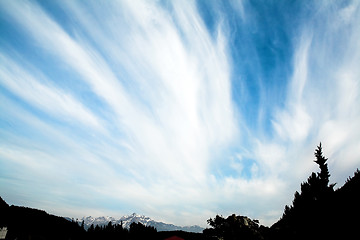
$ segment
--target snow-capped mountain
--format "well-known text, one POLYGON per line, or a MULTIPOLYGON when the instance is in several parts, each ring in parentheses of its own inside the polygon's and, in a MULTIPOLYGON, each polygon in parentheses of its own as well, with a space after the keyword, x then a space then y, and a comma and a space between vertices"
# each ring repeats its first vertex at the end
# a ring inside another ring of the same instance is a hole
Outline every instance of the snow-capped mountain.
POLYGON ((115 223, 116 221, 116 219, 112 217, 104 216, 95 218, 90 216, 86 217, 81 218, 83 219, 78 220, 79 223, 83 223, 81 222, 84 221, 84 225, 86 229, 87 228, 91 226, 93 224, 94 226, 98 225, 101 226, 106 225, 110 222, 115 223))
POLYGON ((102 226, 107 225, 110 221, 114 224, 122 224, 124 228, 129 228, 132 222, 138 223, 139 222, 146 226, 151 226, 155 227, 159 231, 168 231, 181 230, 189 232, 202 232, 204 229, 197 225, 191 226, 187 226, 183 227, 156 221, 146 216, 133 213, 134 214, 124 216, 119 219, 116 219, 112 217, 93 217, 89 216, 77 220, 80 225, 84 220, 84 226, 87 230, 92 224, 95 226, 97 225, 102 226))

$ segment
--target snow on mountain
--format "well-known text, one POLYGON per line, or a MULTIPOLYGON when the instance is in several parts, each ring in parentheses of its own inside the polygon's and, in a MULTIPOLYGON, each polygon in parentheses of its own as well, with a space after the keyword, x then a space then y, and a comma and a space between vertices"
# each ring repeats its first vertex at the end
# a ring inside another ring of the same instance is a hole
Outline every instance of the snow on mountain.
POLYGON ((87 216, 89 217, 83 217, 82 219, 78 219, 78 222, 81 223, 82 223, 83 220, 85 228, 89 227, 93 224, 94 226, 98 225, 101 226, 106 225, 110 222, 115 223, 116 221, 116 219, 115 218, 106 216, 98 217, 95 218, 91 216, 87 216))
POLYGON ((110 221, 113 224, 122 224, 124 228, 129 228, 132 222, 138 223, 139 222, 146 226, 151 226, 155 227, 159 231, 170 231, 181 230, 189 232, 202 232, 204 229, 196 225, 192 226, 188 226, 182 227, 171 224, 167 224, 162 222, 157 222, 146 216, 133 213, 134 214, 124 216, 119 219, 116 219, 112 217, 107 216, 97 217, 92 217, 90 216, 81 218, 76 220, 80 225, 84 220, 84 226, 86 230, 93 224, 94 226, 98 225, 101 226, 107 225, 110 221))
POLYGON ((130 227, 131 223, 135 222, 136 223, 140 222, 141 223, 146 226, 153 226, 148 223, 151 223, 153 220, 148 217, 147 217, 143 215, 138 215, 135 213, 133 213, 133 214, 121 217, 116 223, 119 224, 121 224, 122 221, 123 227, 128 228, 130 227))

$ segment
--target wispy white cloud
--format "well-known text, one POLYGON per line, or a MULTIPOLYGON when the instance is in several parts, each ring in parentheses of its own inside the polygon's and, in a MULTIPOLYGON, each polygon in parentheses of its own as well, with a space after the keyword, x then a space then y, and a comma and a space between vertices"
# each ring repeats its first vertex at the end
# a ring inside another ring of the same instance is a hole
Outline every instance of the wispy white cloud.
MULTIPOLYGON (((24 174, 24 181, 6 180, 10 187, 34 178, 34 186, 49 182, 48 189, 44 184, 44 192, 52 188, 51 196, 41 202, 56 212, 63 210, 51 201, 51 197, 69 207, 76 206, 73 214, 88 214, 113 211, 120 215, 133 210, 179 224, 205 224, 207 218, 217 214, 229 214, 235 211, 261 219, 263 224, 272 224, 280 215, 284 204, 288 204, 294 191, 309 173, 317 168, 312 162, 312 151, 319 141, 324 141, 325 154, 330 158, 330 168, 336 181, 346 178, 358 162, 360 109, 356 107, 359 103, 360 55, 359 40, 359 5, 354 2, 334 13, 329 6, 322 6, 312 21, 301 19, 298 33, 292 37, 292 57, 290 77, 282 88, 286 89, 283 103, 275 105, 266 102, 272 93, 265 80, 255 84, 246 83, 246 77, 238 78, 233 75, 237 64, 229 44, 234 33, 232 19, 221 11, 217 16, 214 33, 210 31, 195 2, 176 1, 163 5, 159 2, 134 1, 106 2, 100 7, 96 1, 87 1, 86 6, 80 2, 66 1, 54 4, 68 20, 65 24, 51 11, 35 2, 23 1, 0 2, 1 12, 26 36, 32 51, 40 50, 47 62, 31 64, 26 54, 18 51, 18 56, 12 56, 13 51, 3 48, 0 57, 0 85, 13 95, 23 101, 23 105, 7 95, 1 96, 1 118, 7 125, 1 132, 0 160, 9 169, 16 169, 24 174), (85 101, 77 91, 60 87, 61 78, 47 76, 44 70, 50 64, 55 71, 70 73, 72 83, 89 88, 96 103, 85 101), (235 100, 233 85, 235 80, 240 82, 241 92, 250 97, 255 92, 260 102, 255 106, 244 100, 246 96, 235 100), (246 125, 246 115, 252 107, 257 107, 253 123, 246 125), (254 92, 245 87, 259 84, 261 90, 254 92), (46 117, 33 111, 29 105, 45 113, 46 117), (61 123, 54 124, 46 116, 59 119, 61 123), (73 128, 74 122, 85 125, 73 128), (339 161, 346 157, 346 163, 339 161)), ((232 3, 240 17, 241 23, 249 23, 257 9, 246 10, 253 6, 243 3, 232 3)), ((260 71, 260 56, 255 56, 253 70, 260 71)), ((23 197, 34 201, 31 186, 23 197)), ((255 42, 246 41, 252 53, 256 51, 255 42)), ((16 197, 18 186, 8 190, 16 197)), ((267 72, 258 72, 261 77, 267 76, 267 72)))
POLYGON ((360 118, 357 106, 360 100, 358 95, 360 75, 358 69, 354 64, 359 62, 359 45, 355 42, 360 30, 356 23, 355 18, 359 18, 359 8, 355 2, 337 12, 332 12, 331 7, 322 8, 322 12, 311 22, 304 22, 305 27, 295 44, 293 68, 293 75, 290 81, 285 107, 275 111, 273 122, 275 133, 272 143, 278 146, 285 146, 285 152, 276 159, 287 165, 281 172, 296 173, 292 176, 286 176, 293 182, 298 185, 310 172, 316 170, 316 166, 310 161, 313 157, 311 151, 318 142, 323 141, 325 154, 329 158, 330 168, 332 175, 332 181, 337 182, 341 186, 346 177, 358 166, 359 152, 354 149, 359 145, 359 129, 356 125, 360 118), (348 8, 352 9, 354 21, 342 21, 340 17, 348 8), (327 25, 322 24, 326 18, 327 25), (310 151, 304 151, 300 149, 307 149, 310 151), (342 158, 346 154, 346 160, 342 158))
MULTIPOLYGON (((357 123, 360 119, 359 110, 359 81, 360 77, 357 65, 360 63, 359 54, 359 45, 356 40, 360 31, 357 21, 360 16, 360 9, 358 3, 352 2, 346 6, 321 6, 315 6, 320 12, 310 20, 304 20, 299 28, 298 35, 293 37, 293 50, 292 75, 287 83, 286 98, 282 105, 271 107, 272 117, 271 121, 273 133, 271 137, 261 134, 256 135, 249 131, 251 145, 247 150, 239 153, 242 158, 253 159, 262 175, 253 178, 246 184, 250 185, 264 178, 264 183, 271 183, 274 178, 278 181, 274 185, 275 198, 270 198, 264 201, 273 205, 265 210, 269 215, 263 214, 263 220, 268 223, 274 222, 280 215, 283 206, 291 202, 293 192, 299 188, 301 182, 313 171, 317 171, 316 166, 312 161, 314 147, 322 140, 324 148, 324 153, 329 159, 329 167, 332 174, 332 181, 341 186, 345 179, 359 166, 359 153, 356 149, 359 145, 359 134, 360 130, 357 123)), ((262 202, 250 197, 251 193, 243 194, 256 202, 260 209, 262 202)), ((264 189, 264 185, 255 189, 261 193, 264 189)), ((242 184, 243 179, 240 177, 235 180, 242 184)), ((261 124, 266 124, 265 119, 261 124)), ((235 191, 230 191, 236 196, 235 191)), ((243 142, 249 142, 249 138, 243 142)))
MULTIPOLYGON (((55 87, 45 85, 44 82, 46 82, 45 77, 40 74, 37 74, 37 79, 42 78, 42 83, 35 79, 35 77, 22 68, 10 58, 4 55, 0 54, 0 81, 2 85, 17 96, 23 98, 28 103, 60 119, 67 121, 72 121, 77 120, 79 123, 84 124, 98 130, 102 131, 104 130, 100 124, 100 120, 71 95, 55 87)), ((22 65, 26 65, 24 61, 22 65)))
MULTIPOLYGON (((113 126, 122 135, 113 135, 106 139, 110 145, 103 149, 116 148, 116 137, 121 137, 129 147, 121 154, 127 158, 115 160, 117 155, 96 152, 92 147, 95 143, 87 142, 80 148, 84 151, 88 150, 93 157, 109 167, 123 165, 125 169, 109 171, 114 178, 97 190, 104 195, 127 202, 139 202, 132 205, 140 208, 145 203, 140 199, 145 199, 158 208, 164 207, 164 211, 177 207, 183 202, 200 205, 202 192, 201 188, 207 188, 208 166, 213 160, 212 155, 221 152, 224 147, 233 140, 237 133, 233 104, 231 98, 230 72, 225 38, 220 30, 215 39, 209 34, 193 3, 182 4, 174 3, 171 7, 174 12, 173 17, 157 3, 150 3, 129 1, 116 4, 112 3, 102 10, 127 14, 103 15, 103 21, 108 23, 104 29, 112 31, 103 33, 102 28, 95 29, 86 25, 92 22, 85 14, 80 12, 69 3, 69 10, 73 10, 78 21, 73 27, 86 29, 96 43, 105 48, 97 49, 82 37, 72 37, 39 6, 30 2, 16 2, 2 6, 17 23, 28 32, 29 38, 36 41, 38 45, 81 77, 82 81, 90 86, 99 99, 103 99, 114 116, 105 126, 113 126), (122 73, 117 72, 112 63, 120 63, 122 73), (102 56, 105 52, 112 59, 108 63, 102 56), (124 38, 124 29, 111 27, 120 24, 127 32, 124 38), (126 21, 131 21, 130 25, 126 25, 126 21)), ((37 105, 44 103, 49 110, 54 105, 61 107, 66 94, 57 89, 42 85, 14 63, 6 63, 27 78, 18 79, 19 75, 11 74, 12 78, 18 77, 16 82, 2 81, 6 86, 17 95, 37 105), (49 96, 39 100, 26 94, 11 84, 21 85, 31 84, 31 94, 45 93, 49 96)), ((98 180, 108 179, 109 170, 96 174, 98 180)), ((79 171, 79 175, 88 178, 88 172, 79 171)), ((32 161, 36 161, 36 155, 30 153, 32 161)), ((89 113, 94 123, 99 121, 89 113)), ((71 111, 71 105, 62 111, 71 111)), ((73 114, 84 115, 74 110, 73 114)), ((8 160, 8 155, 2 157, 8 160)), ((8 79, 10 74, 6 72, 8 79)))

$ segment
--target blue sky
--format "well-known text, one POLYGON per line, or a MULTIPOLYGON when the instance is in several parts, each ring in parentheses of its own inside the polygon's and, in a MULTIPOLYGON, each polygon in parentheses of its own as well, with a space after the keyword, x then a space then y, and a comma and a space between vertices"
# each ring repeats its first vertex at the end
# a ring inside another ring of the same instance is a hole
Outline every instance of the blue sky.
POLYGON ((198 224, 204 226, 210 217, 235 213, 259 219, 261 224, 270 225, 279 218, 286 204, 290 204, 294 193, 313 170, 317 171, 313 153, 320 141, 329 160, 331 180, 341 186, 347 177, 353 173, 360 163, 360 8, 359 1, 102 1, 16 1, 0 1, 0 195, 11 204, 40 208, 54 214, 73 217, 110 215, 116 217, 135 212, 147 215, 157 220, 183 225, 198 224))

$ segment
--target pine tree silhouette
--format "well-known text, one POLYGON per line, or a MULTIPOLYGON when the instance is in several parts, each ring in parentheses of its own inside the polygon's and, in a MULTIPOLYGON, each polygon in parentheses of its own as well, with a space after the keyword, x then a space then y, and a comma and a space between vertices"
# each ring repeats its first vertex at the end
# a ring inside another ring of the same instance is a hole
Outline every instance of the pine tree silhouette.
POLYGON ((315 155, 316 159, 314 162, 318 164, 321 171, 318 174, 319 179, 320 183, 320 187, 323 189, 325 189, 328 191, 333 191, 333 186, 334 188, 335 184, 330 184, 329 186, 329 180, 330 174, 329 172, 327 163, 326 163, 328 159, 323 156, 322 150, 322 146, 321 141, 315 152, 315 155))
POLYGON ((308 181, 301 184, 301 192, 295 192, 292 206, 286 206, 281 220, 274 225, 274 228, 282 228, 282 236, 279 238, 286 239, 311 239, 322 238, 326 234, 325 230, 328 223, 327 221, 331 206, 331 200, 334 192, 333 188, 335 184, 329 184, 330 173, 329 172, 327 162, 328 159, 323 156, 321 142, 314 153, 316 159, 314 162, 318 164, 321 172, 311 174, 307 180, 308 181))

